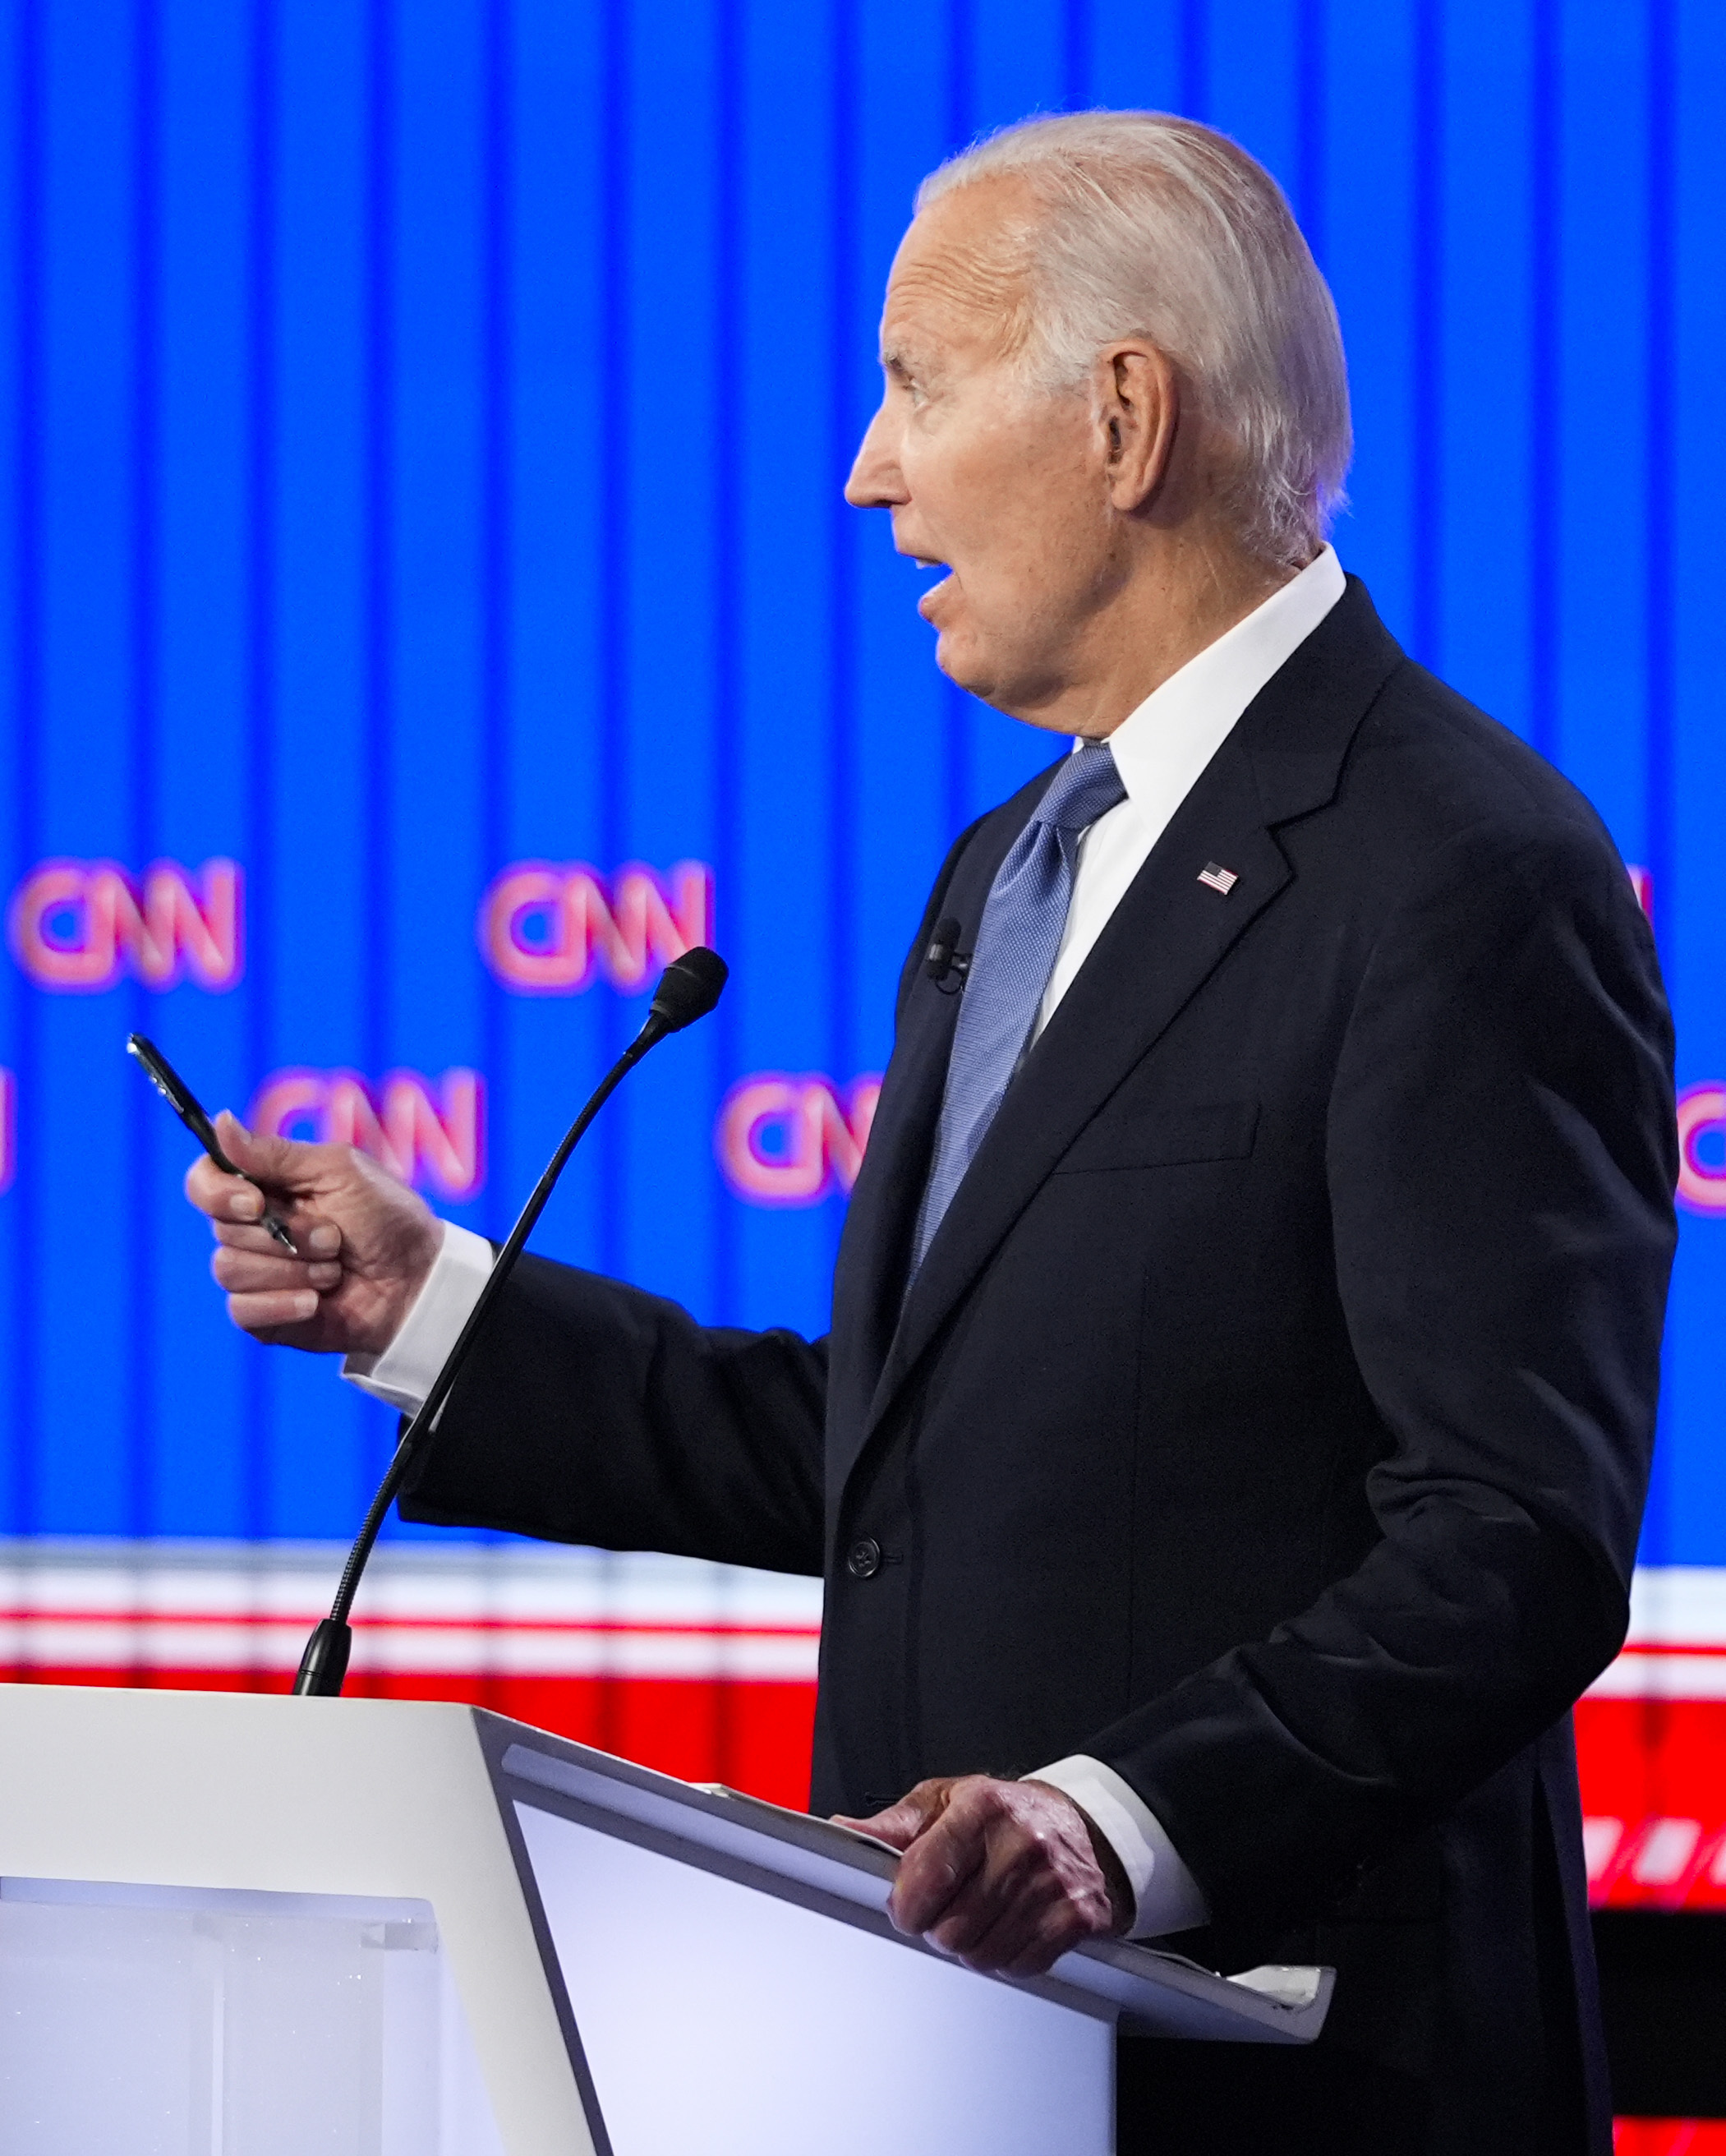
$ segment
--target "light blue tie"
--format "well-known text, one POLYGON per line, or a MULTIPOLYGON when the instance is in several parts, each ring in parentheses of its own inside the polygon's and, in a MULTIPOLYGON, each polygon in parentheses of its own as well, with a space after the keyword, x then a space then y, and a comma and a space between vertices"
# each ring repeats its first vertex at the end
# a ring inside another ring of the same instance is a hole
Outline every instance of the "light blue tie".
POLYGON ((1092 743, 1072 755, 1058 770, 994 879, 980 924, 956 1024, 933 1160, 918 1221, 912 1275, 917 1271, 949 1204, 991 1122, 1023 1053, 1058 952, 1069 904, 1078 843, 1085 829, 1126 797, 1112 751, 1106 743, 1092 743))

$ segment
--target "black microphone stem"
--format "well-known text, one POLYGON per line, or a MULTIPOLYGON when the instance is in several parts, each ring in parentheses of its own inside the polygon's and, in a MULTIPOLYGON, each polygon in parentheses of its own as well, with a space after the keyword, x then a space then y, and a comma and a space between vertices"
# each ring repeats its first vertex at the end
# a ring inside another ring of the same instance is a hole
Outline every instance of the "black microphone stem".
MULTIPOLYGON (((667 983, 663 981, 643 1027, 589 1098, 542 1174, 500 1250, 460 1333, 426 1398, 404 1431, 349 1554, 329 1616, 320 1621, 307 1642, 293 1688, 295 1695, 336 1696, 341 1691, 351 1649, 350 1617, 357 1588, 385 1518, 426 1435, 434 1431, 443 1406, 461 1372, 479 1327, 503 1287, 576 1146, 624 1076, 658 1041, 690 1020, 675 1009, 661 1009, 667 983)), ((725 969, 712 953, 699 953, 711 961, 722 986, 725 969)))

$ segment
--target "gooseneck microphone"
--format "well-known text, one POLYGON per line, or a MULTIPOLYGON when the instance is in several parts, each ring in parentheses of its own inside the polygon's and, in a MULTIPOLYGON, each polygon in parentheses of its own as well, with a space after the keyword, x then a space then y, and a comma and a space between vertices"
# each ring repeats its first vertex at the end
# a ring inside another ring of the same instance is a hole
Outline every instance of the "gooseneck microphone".
POLYGON ((351 1646, 350 1616, 356 1590, 384 1519, 413 1462, 436 1425, 483 1322, 510 1274, 574 1148, 623 1077, 663 1039, 696 1021, 714 1008, 729 976, 725 963, 711 949, 697 946, 664 969, 642 1029, 591 1096, 545 1170, 494 1263, 475 1304, 425 1399, 403 1433, 348 1556, 330 1614, 315 1627, 303 1654, 293 1690, 296 1695, 337 1696, 342 1690, 351 1646))

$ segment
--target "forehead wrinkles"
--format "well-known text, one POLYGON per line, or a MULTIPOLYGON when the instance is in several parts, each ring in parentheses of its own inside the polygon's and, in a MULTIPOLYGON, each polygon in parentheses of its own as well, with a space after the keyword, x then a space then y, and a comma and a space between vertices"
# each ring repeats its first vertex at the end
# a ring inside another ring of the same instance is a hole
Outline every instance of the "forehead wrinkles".
MULTIPOLYGON (((993 219, 986 225, 973 215, 964 219, 969 228, 919 236, 914 225, 910 244, 893 267, 883 314, 883 341, 891 353, 909 346, 920 351, 930 331, 986 342, 1002 356, 1015 357, 1026 343, 1031 327, 1030 267, 1032 232, 1028 218, 993 219)), ((952 216, 940 223, 958 226, 960 219, 952 216)))

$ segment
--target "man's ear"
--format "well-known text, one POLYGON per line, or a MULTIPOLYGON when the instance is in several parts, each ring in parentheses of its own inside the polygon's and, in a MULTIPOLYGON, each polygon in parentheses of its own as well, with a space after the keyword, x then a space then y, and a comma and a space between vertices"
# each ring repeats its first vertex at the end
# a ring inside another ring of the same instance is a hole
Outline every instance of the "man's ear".
POLYGON ((1165 354, 1147 342, 1134 341, 1111 345, 1099 357, 1101 417, 1106 437, 1105 466, 1112 506, 1128 515, 1145 506, 1162 486, 1170 464, 1180 419, 1180 384, 1177 372, 1165 354))

